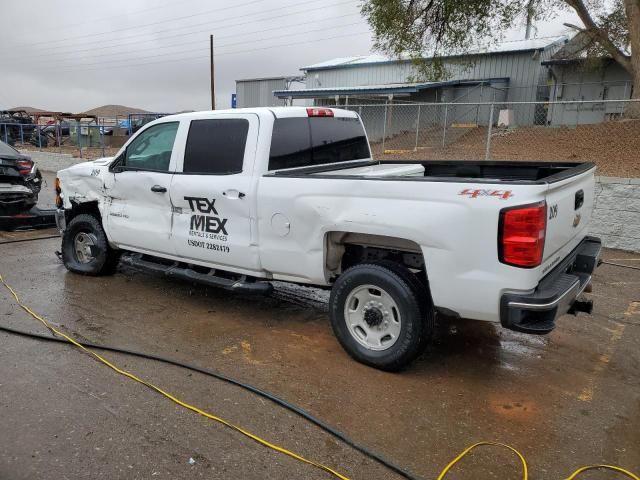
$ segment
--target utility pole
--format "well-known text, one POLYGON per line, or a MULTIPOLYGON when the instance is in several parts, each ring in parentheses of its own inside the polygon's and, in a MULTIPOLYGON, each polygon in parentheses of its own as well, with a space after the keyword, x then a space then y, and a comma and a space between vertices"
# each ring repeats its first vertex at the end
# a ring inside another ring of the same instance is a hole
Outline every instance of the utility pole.
POLYGON ((215 110, 215 92, 214 57, 213 36, 211 33, 210 38, 210 74, 211 102, 212 110, 215 110))

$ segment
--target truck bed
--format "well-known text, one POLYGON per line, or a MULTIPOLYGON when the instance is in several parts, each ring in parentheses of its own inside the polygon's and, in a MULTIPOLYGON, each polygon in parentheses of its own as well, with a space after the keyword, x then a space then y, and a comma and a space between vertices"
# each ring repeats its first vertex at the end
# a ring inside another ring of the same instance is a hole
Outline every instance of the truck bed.
POLYGON ((454 182, 540 184, 560 181, 587 171, 595 167, 594 163, 562 162, 488 161, 435 161, 395 160, 393 161, 376 161, 350 162, 340 165, 324 165, 298 168, 270 173, 269 175, 293 177, 312 175, 316 178, 358 178, 372 180, 390 180, 454 182), (406 166, 423 166, 424 174, 419 176, 414 173, 394 176, 387 173, 389 165, 406 166), (369 171, 365 174, 361 171, 363 167, 374 167, 385 166, 381 170, 381 175, 377 176, 369 171))

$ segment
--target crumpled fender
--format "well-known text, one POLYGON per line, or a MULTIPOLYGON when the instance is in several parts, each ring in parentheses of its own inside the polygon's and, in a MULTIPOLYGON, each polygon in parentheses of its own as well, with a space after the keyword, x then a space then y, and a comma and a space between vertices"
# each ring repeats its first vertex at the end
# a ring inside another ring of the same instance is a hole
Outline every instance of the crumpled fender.
POLYGON ((110 174, 108 167, 114 157, 108 157, 89 162, 81 163, 60 171, 57 174, 59 180, 62 193, 63 205, 65 209, 71 209, 75 206, 89 202, 97 202, 101 212, 108 199, 105 183, 105 179, 110 174))

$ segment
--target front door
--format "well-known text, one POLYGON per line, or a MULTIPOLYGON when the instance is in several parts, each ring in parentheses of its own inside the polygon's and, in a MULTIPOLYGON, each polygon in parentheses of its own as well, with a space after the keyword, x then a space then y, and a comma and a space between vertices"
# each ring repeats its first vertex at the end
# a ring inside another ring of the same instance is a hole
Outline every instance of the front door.
POLYGON ((222 114, 191 120, 182 162, 173 178, 171 190, 171 195, 174 206, 173 235, 174 248, 179 256, 203 264, 240 272, 258 271, 260 267, 257 242, 255 236, 256 181, 252 174, 258 133, 258 117, 251 114, 222 114))
POLYGON ((175 170, 175 156, 172 151, 180 122, 168 122, 154 125, 141 132, 128 146, 115 165, 106 185, 110 203, 108 210, 107 226, 110 238, 119 248, 145 251, 151 253, 175 254, 171 238, 172 204, 170 194, 171 181, 175 170))

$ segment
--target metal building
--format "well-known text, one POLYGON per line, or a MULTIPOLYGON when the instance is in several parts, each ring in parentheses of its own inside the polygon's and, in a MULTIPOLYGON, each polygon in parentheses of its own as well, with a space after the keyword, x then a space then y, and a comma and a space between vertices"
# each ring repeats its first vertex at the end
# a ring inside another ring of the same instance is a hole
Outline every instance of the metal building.
POLYGON ((300 76, 283 76, 279 77, 273 77, 257 78, 236 80, 237 108, 250 107, 275 106, 281 106, 285 105, 286 99, 274 96, 273 92, 277 90, 285 90, 289 88, 293 82, 302 80, 300 76))
MULTIPOLYGON (((497 43, 489 48, 473 50, 459 55, 444 57, 445 81, 437 82, 418 82, 409 80, 419 77, 419 73, 411 59, 395 59, 379 55, 339 58, 307 66, 300 69, 307 75, 305 88, 275 90, 273 94, 279 98, 289 100, 301 98, 312 99, 316 105, 388 102, 400 103, 411 102, 456 102, 460 103, 546 100, 546 91, 537 87, 546 84, 548 72, 542 64, 561 48, 567 40, 564 36, 497 43)), ((536 107, 532 105, 529 109, 523 108, 518 111, 517 123, 534 123, 536 107)))
POLYGON ((593 124, 623 116, 625 106, 624 102, 613 102, 613 100, 626 100, 631 98, 633 91, 633 81, 631 75, 621 66, 610 57, 588 58, 587 53, 593 41, 585 33, 578 33, 548 60, 542 63, 548 68, 549 84, 549 99, 553 101, 576 101, 589 100, 593 102, 582 104, 555 104, 549 111, 548 122, 553 125, 580 124, 593 124))

